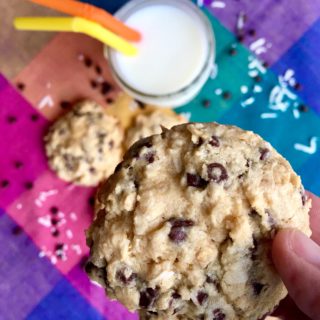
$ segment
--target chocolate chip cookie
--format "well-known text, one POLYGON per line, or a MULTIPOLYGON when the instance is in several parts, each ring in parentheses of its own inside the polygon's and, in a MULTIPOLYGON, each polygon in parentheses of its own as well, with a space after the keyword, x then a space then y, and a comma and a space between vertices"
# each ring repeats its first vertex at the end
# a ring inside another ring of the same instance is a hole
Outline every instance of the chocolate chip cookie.
POLYGON ((92 186, 96 185, 101 181, 109 176, 113 172, 116 165, 120 162, 122 154, 123 130, 120 126, 119 121, 113 116, 107 115, 104 108, 92 101, 84 101, 74 106, 74 108, 54 123, 50 128, 48 134, 44 137, 46 151, 50 166, 57 174, 62 179, 79 185, 92 186))
POLYGON ((209 123, 191 123, 176 126, 157 135, 141 140, 134 144, 126 154, 122 163, 118 165, 113 176, 102 186, 97 195, 97 216, 86 236, 91 254, 87 269, 90 276, 104 286, 109 297, 119 300, 130 310, 138 310, 141 319, 199 319, 222 320, 256 320, 262 318, 276 307, 287 292, 270 259, 272 238, 280 228, 297 228, 310 236, 308 211, 311 205, 305 194, 300 180, 286 160, 268 143, 255 134, 235 127, 209 123))
POLYGON ((188 122, 181 116, 169 109, 163 110, 158 109, 147 113, 139 114, 134 119, 133 123, 128 129, 126 135, 125 144, 128 149, 132 144, 138 140, 152 135, 161 133, 161 126, 169 129, 173 126, 188 122))

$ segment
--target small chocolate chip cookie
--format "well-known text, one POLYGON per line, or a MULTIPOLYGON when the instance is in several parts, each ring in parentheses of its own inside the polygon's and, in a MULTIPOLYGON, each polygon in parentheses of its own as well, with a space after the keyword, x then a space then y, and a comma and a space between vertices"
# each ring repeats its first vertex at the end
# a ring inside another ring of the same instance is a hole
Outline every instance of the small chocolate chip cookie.
POLYGON ((79 185, 92 186, 96 185, 101 181, 109 176, 113 172, 116 165, 121 161, 122 151, 122 146, 124 135, 123 130, 120 126, 119 121, 114 117, 107 115, 104 108, 92 101, 84 101, 74 106, 74 108, 54 123, 50 128, 48 134, 44 137, 46 152, 50 166, 57 174, 62 179, 79 185))
POLYGON ((272 239, 280 228, 296 228, 310 235, 308 214, 311 204, 307 198, 300 180, 286 160, 268 143, 255 134, 235 127, 209 123, 192 123, 176 126, 159 134, 139 141, 132 146, 116 169, 114 174, 100 189, 97 196, 97 216, 86 236, 91 250, 87 271, 93 279, 105 287, 109 297, 119 300, 130 310, 138 310, 141 319, 199 319, 222 320, 256 320, 262 318, 276 307, 287 292, 272 263, 270 255, 272 239))

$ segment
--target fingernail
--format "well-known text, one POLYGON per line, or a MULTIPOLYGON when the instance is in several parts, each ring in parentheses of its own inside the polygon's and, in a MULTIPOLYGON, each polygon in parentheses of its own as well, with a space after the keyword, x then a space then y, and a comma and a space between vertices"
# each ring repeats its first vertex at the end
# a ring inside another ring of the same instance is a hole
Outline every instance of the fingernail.
POLYGON ((309 238, 304 234, 298 231, 291 231, 290 242, 291 247, 295 254, 306 261, 307 262, 317 267, 318 268, 320 268, 320 248, 314 241, 309 238))

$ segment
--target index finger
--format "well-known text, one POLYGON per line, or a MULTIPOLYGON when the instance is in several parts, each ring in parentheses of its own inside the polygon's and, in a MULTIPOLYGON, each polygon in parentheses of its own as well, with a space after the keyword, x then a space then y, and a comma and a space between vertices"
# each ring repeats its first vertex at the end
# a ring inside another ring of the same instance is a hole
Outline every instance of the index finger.
POLYGON ((312 232, 312 236, 311 237, 316 243, 320 245, 320 198, 310 192, 307 192, 308 196, 308 197, 312 199, 312 207, 310 211, 310 224, 312 232))

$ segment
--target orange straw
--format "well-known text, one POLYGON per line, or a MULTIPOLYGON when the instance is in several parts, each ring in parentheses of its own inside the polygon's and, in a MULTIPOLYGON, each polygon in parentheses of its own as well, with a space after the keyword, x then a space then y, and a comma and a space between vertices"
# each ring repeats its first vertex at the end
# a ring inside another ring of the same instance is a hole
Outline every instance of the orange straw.
POLYGON ((109 13, 104 10, 89 4, 80 2, 75 0, 30 0, 30 1, 52 9, 74 16, 79 16, 96 22, 100 24, 111 31, 126 39, 130 41, 139 41, 141 37, 140 33, 125 25, 120 21, 115 18, 109 13))

